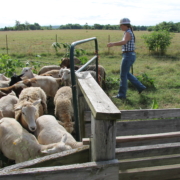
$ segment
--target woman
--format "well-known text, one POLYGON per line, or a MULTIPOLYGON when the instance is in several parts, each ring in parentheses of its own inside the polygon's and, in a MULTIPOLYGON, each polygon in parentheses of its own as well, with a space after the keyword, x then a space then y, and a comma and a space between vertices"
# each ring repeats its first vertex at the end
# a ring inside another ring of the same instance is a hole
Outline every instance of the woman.
POLYGON ((130 20, 128 18, 124 18, 120 20, 120 29, 121 27, 122 31, 125 31, 124 34, 122 41, 116 42, 112 42, 107 44, 107 47, 120 46, 122 46, 122 59, 120 75, 120 86, 118 94, 115 96, 114 97, 121 99, 125 99, 126 97, 127 85, 128 87, 127 80, 128 80, 136 87, 139 93, 140 94, 146 87, 134 76, 129 72, 131 67, 135 61, 136 57, 136 53, 134 52, 135 48, 135 37, 132 28, 130 24, 130 20))

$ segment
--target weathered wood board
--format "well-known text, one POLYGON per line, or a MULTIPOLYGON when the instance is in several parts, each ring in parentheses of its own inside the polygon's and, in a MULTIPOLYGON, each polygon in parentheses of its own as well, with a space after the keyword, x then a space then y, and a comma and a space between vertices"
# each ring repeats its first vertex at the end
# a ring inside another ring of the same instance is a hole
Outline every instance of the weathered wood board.
POLYGON ((11 171, 15 169, 31 168, 38 167, 47 167, 54 166, 67 165, 72 164, 89 162, 90 160, 89 154, 90 154, 89 150, 89 146, 84 146, 79 148, 66 151, 42 157, 27 161, 13 165, 0 169, 0 173, 11 171))
POLYGON ((78 80, 78 84, 81 91, 84 96, 89 107, 95 119, 108 120, 120 119, 120 111, 114 104, 97 83, 91 75, 89 72, 86 76, 77 76, 78 80))
POLYGON ((0 179, 3 180, 37 180, 35 179, 40 180, 40 179, 47 180, 61 180, 59 179, 66 180, 70 180, 74 179, 81 180, 95 180, 100 179, 107 180, 111 179, 112 180, 118 180, 119 178, 119 161, 117 160, 110 160, 112 161, 95 162, 91 162, 87 163, 70 165, 64 166, 47 167, 41 168, 33 168, 17 170, 12 170, 7 172, 0 172, 0 179))

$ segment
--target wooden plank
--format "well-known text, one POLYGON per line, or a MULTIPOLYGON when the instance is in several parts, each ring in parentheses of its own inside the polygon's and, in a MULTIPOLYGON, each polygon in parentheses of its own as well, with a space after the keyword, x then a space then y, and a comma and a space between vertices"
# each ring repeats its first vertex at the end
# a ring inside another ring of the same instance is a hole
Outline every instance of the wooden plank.
POLYGON ((180 154, 174 154, 170 155, 156 156, 150 157, 146 157, 131 159, 119 160, 119 169, 122 170, 138 168, 147 167, 160 166, 164 165, 168 165, 179 164, 180 162, 180 154))
MULTIPOLYGON (((117 122, 117 132, 116 136, 123 136, 134 135, 147 134, 164 133, 169 132, 173 132, 180 131, 180 121, 175 119, 174 120, 170 119, 171 120, 165 120, 141 121, 135 121, 121 122, 117 122)), ((85 124, 85 138, 86 138, 90 137, 91 133, 91 124, 90 122, 85 124)))
POLYGON ((145 134, 151 134, 160 133, 173 132, 180 131, 180 119, 178 118, 176 119, 168 119, 152 120, 134 121, 121 121, 117 122, 117 132, 116 136, 136 135, 145 134))
POLYGON ((119 178, 119 161, 117 160, 113 160, 109 161, 97 162, 92 162, 80 164, 71 165, 63 166, 50 167, 38 168, 33 168, 17 170, 14 170, 6 172, 0 172, 0 179, 3 180, 32 180, 36 179, 51 180, 61 180, 59 179, 65 180, 63 179, 70 180, 74 179, 81 180, 95 180, 100 179, 107 180, 111 179, 112 180, 118 180, 119 178))
POLYGON ((180 132, 169 132, 167 133, 150 134, 144 135, 126 136, 120 136, 116 137, 116 142, 118 143, 131 142, 135 141, 150 140, 161 139, 165 138, 169 138, 178 137, 180 136, 180 132))
POLYGON ((132 169, 127 170, 123 171, 120 171, 119 178, 119 180, 154 180, 172 180, 177 178, 178 180, 180 177, 180 164, 176 164, 174 165, 158 166, 152 167, 148 167, 132 169))
POLYGON ((116 142, 115 138, 116 132, 116 121, 107 120, 105 121, 94 119, 93 115, 91 115, 91 126, 92 131, 91 140, 91 157, 92 161, 99 161, 115 159, 115 150, 116 142))
POLYGON ((113 120, 120 119, 120 111, 114 104, 111 100, 105 93, 102 89, 97 83, 91 75, 90 73, 85 74, 87 75, 82 74, 82 76, 78 76, 77 74, 78 82, 78 84, 88 104, 95 119, 106 120, 113 120))
POLYGON ((177 143, 172 143, 162 144, 152 145, 142 146, 132 147, 120 148, 116 148, 116 158, 120 160, 127 159, 132 159, 136 158, 149 157, 163 155, 179 154, 180 150, 180 144, 179 142, 177 143))
MULTIPOLYGON (((116 136, 136 135, 145 134, 151 134, 160 133, 173 132, 180 131, 180 118, 175 118, 177 119, 168 119, 150 120, 145 120, 139 121, 135 120, 129 121, 117 121, 117 132, 116 136)), ((90 128, 90 121, 88 121, 85 125, 85 137, 90 137, 91 132, 90 128)), ((86 112, 87 117, 89 113, 90 112, 86 112)))
MULTIPOLYGON (((142 135, 126 136, 120 136, 116 137, 116 143, 120 143, 133 142, 137 141, 150 140, 160 139, 169 138, 180 137, 180 132, 171 132, 167 133, 162 133, 154 134, 142 135)), ((90 143, 90 139, 88 138, 84 138, 82 139, 83 145, 89 145, 90 143)))
POLYGON ((84 146, 79 148, 66 151, 63 151, 63 152, 50 155, 38 158, 20 163, 13 165, 0 169, 0 172, 6 172, 11 171, 15 169, 19 169, 37 167, 43 167, 56 166, 73 164, 78 163, 82 163, 89 162, 90 159, 89 154, 89 146, 84 146))
POLYGON ((162 118, 169 118, 180 117, 180 110, 179 108, 175 108, 173 109, 152 109, 154 110, 150 109, 136 110, 121 110, 121 120, 126 120, 141 119, 145 119, 162 118))
POLYGON ((135 146, 141 146, 148 145, 163 144, 172 143, 179 142, 179 137, 173 137, 169 138, 158 139, 148 140, 136 141, 128 142, 120 143, 116 142, 116 148, 130 147, 135 146))

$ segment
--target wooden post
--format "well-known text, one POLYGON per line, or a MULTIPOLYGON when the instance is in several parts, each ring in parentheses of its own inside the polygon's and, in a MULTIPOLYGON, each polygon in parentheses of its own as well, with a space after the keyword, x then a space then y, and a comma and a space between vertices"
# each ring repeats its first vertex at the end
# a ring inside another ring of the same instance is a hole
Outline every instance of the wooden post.
POLYGON ((94 161, 99 161, 110 160, 115 159, 115 155, 116 139, 116 120, 98 120, 93 117, 93 115, 91 115, 91 130, 92 134, 91 145, 91 160, 94 161))
MULTIPOLYGON (((110 35, 108 35, 108 44, 110 41, 110 35)), ((108 56, 110 53, 110 47, 108 47, 108 56)))
POLYGON ((6 36, 6 45, 7 55, 8 53, 8 45, 7 34, 6 36))
POLYGON ((121 118, 120 117, 120 111, 113 103, 94 79, 91 75, 86 73, 86 75, 80 74, 76 74, 78 79, 78 84, 81 91, 85 98, 88 105, 91 110, 92 115, 91 116, 91 160, 94 161, 103 161, 115 159, 115 155, 116 135, 116 120, 121 118))
POLYGON ((57 33, 56 35, 56 44, 57 42, 57 33))

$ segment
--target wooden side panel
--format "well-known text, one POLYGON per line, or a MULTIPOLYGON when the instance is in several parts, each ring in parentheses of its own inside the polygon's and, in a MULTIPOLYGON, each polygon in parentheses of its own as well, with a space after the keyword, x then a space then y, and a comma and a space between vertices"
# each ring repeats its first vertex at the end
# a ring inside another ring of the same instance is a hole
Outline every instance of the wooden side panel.
POLYGON ((72 164, 89 162, 90 159, 89 154, 89 146, 84 146, 79 148, 66 151, 59 153, 54 154, 42 157, 20 163, 10 166, 0 169, 0 173, 5 172, 11 171, 15 169, 31 168, 38 167, 47 167, 54 166, 67 165, 72 164))
POLYGON ((178 108, 176 109, 155 109, 151 110, 153 109, 136 110, 121 110, 121 120, 126 120, 141 119, 145 119, 162 118, 173 118, 180 117, 180 109, 178 108))
POLYGON ((162 155, 166 155, 179 154, 180 150, 180 144, 179 142, 177 143, 172 143, 162 144, 152 145, 142 146, 132 147, 120 148, 116 148, 116 158, 120 160, 127 159, 141 158, 146 157, 150 157, 162 155))
POLYGON ((150 157, 146 157, 131 159, 119 160, 119 168, 121 171, 129 169, 133 169, 137 168, 148 167, 159 166, 166 165, 179 164, 180 162, 180 154, 173 154, 171 155, 156 156, 150 157))
POLYGON ((94 162, 86 163, 82 164, 78 164, 66 166, 49 167, 43 168, 34 168, 26 169, 8 171, 10 172, 6 173, 7 172, 0 173, 0 180, 34 180, 38 179, 49 180, 70 180, 74 179, 81 180, 96 180, 100 179, 107 180, 118 180, 119 178, 119 164, 118 160, 110 160, 112 161, 94 162))
POLYGON ((139 168, 126 170, 124 171, 120 171, 119 178, 119 180, 179 180, 180 178, 180 164, 177 164, 173 165, 161 166, 149 167, 139 168))

